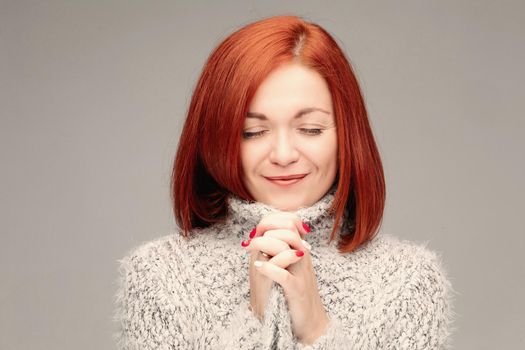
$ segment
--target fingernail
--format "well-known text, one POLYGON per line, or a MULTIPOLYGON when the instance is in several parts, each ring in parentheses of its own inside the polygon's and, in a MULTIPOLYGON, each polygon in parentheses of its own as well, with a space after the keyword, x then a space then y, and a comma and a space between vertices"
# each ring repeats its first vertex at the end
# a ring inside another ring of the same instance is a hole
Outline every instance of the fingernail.
POLYGON ((311 250, 311 245, 307 242, 305 240, 301 240, 304 246, 309 250, 311 250))
POLYGON ((296 251, 296 256, 298 257, 302 257, 304 254, 304 252, 300 250, 296 251))
POLYGON ((242 241, 241 244, 244 248, 245 247, 249 245, 251 240, 252 239, 250 239, 246 241, 242 241))
POLYGON ((303 228, 304 228, 307 233, 311 232, 311 230, 309 226, 305 223, 302 223, 303 228))
POLYGON ((253 238, 256 234, 256 228, 254 228, 251 232, 249 236, 251 238, 253 238))
POLYGON ((261 267, 263 263, 260 261, 255 261, 254 264, 255 267, 261 267))

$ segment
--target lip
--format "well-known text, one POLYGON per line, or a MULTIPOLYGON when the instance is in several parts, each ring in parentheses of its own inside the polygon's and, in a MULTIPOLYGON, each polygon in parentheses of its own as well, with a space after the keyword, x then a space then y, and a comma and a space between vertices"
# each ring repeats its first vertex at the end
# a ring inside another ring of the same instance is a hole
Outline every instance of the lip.
POLYGON ((307 174, 294 174, 292 175, 280 176, 266 177, 267 179, 272 180, 285 180, 300 179, 304 178, 307 174))
POLYGON ((293 185, 297 183, 307 176, 309 174, 300 174, 298 175, 283 176, 277 177, 264 177, 268 180, 274 184, 275 184, 281 187, 288 187, 293 185))

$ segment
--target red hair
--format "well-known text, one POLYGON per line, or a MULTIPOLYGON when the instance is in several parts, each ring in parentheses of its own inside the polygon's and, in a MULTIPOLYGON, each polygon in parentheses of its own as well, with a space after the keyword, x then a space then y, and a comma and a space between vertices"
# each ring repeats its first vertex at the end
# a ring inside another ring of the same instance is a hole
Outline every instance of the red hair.
POLYGON ((335 215, 335 222, 329 241, 335 238, 338 225, 344 221, 350 230, 339 237, 338 245, 340 253, 351 252, 377 234, 382 220, 385 200, 385 185, 382 164, 369 122, 363 98, 356 78, 348 60, 331 35, 318 25, 307 22, 297 16, 276 16, 251 23, 228 36, 210 55, 194 90, 179 144, 174 164, 171 182, 171 191, 176 221, 186 238, 192 229, 223 221, 227 213, 227 200, 230 192, 243 199, 254 200, 243 184, 240 154, 241 133, 250 102, 258 87, 269 73, 281 64, 296 61, 318 72, 327 82, 332 98, 336 122, 339 156, 337 189, 331 210, 335 215))

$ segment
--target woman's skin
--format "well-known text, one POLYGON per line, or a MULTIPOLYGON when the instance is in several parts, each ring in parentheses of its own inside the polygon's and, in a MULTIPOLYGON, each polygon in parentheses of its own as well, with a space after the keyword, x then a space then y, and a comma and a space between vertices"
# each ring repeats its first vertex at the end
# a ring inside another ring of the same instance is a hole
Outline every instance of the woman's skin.
POLYGON ((309 231, 298 216, 290 212, 302 207, 312 205, 322 198, 334 183, 337 172, 337 140, 335 119, 333 113, 331 94, 325 81, 317 72, 297 63, 291 63, 274 70, 260 85, 249 107, 249 115, 246 119, 241 146, 241 157, 244 175, 243 182, 255 200, 275 207, 283 211, 266 215, 252 232, 249 240, 242 243, 250 253, 249 267, 251 304, 252 311, 260 318, 264 317, 264 311, 273 282, 279 283, 283 288, 291 316, 293 332, 300 342, 309 345, 324 333, 329 320, 318 292, 317 279, 314 272, 308 246, 302 239, 309 231), (281 185, 266 178, 297 174, 307 174, 297 183, 281 185))
POLYGON ((289 63, 273 71, 258 88, 250 104, 245 122, 241 143, 241 160, 244 177, 243 181, 250 194, 258 201, 271 205, 280 209, 292 211, 302 206, 311 206, 321 198, 332 187, 337 171, 337 143, 336 126, 331 95, 326 82, 317 72, 297 63, 289 63), (277 185, 266 178, 294 174, 308 174, 296 184, 286 187, 277 185), (316 109, 307 112, 307 108, 316 109), (304 111, 296 118, 300 111, 304 111))

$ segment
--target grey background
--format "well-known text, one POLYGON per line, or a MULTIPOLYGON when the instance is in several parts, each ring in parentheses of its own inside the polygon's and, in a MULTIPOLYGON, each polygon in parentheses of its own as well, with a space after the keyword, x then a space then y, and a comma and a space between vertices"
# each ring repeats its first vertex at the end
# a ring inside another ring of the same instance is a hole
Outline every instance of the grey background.
POLYGON ((334 35, 350 58, 362 86, 386 172, 388 201, 381 231, 419 242, 429 241, 429 247, 441 253, 457 293, 455 349, 516 349, 524 346, 524 232, 524 116, 525 6, 523 1, 322 1, 191 1, 0 1, 0 82, 1 144, 0 349, 112 349, 112 318, 118 259, 141 242, 172 232, 175 224, 171 212, 168 187, 171 166, 191 92, 209 53, 224 37, 242 25, 269 15, 296 14, 318 23, 334 35))

